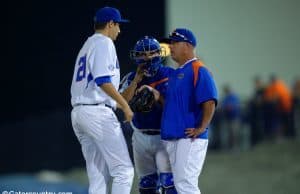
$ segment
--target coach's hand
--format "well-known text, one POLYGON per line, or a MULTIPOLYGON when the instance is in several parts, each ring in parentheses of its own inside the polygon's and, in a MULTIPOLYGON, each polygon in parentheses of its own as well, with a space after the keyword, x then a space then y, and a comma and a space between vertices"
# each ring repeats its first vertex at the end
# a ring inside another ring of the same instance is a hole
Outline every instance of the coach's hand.
POLYGON ((205 128, 187 128, 185 131, 185 135, 186 133, 187 137, 192 138, 192 140, 193 140, 198 137, 198 136, 204 132, 205 132, 205 128))

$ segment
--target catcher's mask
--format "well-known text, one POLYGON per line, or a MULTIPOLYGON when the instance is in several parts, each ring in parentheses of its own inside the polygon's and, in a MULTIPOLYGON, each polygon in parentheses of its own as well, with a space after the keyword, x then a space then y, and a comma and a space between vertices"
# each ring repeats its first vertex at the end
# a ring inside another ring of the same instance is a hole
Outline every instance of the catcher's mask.
POLYGON ((130 56, 132 60, 134 60, 137 65, 141 65, 144 72, 144 75, 148 77, 153 77, 157 72, 160 67, 163 60, 162 54, 163 50, 160 46, 159 42, 154 38, 150 36, 144 36, 144 37, 137 41, 135 45, 133 50, 130 51, 130 56))

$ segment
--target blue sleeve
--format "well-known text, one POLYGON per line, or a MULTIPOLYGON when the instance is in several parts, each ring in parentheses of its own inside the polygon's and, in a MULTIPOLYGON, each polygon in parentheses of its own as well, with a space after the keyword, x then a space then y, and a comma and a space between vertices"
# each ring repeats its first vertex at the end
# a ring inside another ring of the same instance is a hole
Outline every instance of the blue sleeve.
POLYGON ((175 71, 175 69, 171 67, 166 66, 162 66, 164 67, 161 67, 161 74, 160 72, 161 76, 161 77, 166 78, 164 77, 168 77, 172 74, 171 73, 175 71))
POLYGON ((209 100, 214 100, 217 106, 218 97, 217 90, 214 79, 213 78, 210 72, 204 67, 200 67, 202 68, 199 68, 198 80, 197 81, 195 90, 196 92, 196 100, 197 104, 200 104, 205 102, 209 100))
MULTIPOLYGON (((158 77, 158 81, 160 79, 168 78, 172 75, 171 74, 176 70, 172 68, 167 66, 162 66, 159 71, 158 77)), ((166 93, 168 85, 168 81, 163 83, 162 83, 160 87, 158 87, 160 93, 164 98, 166 95, 166 93)))
POLYGON ((111 77, 109 76, 101 76, 103 77, 99 77, 95 78, 95 81, 98 86, 100 86, 105 83, 111 83, 111 77))

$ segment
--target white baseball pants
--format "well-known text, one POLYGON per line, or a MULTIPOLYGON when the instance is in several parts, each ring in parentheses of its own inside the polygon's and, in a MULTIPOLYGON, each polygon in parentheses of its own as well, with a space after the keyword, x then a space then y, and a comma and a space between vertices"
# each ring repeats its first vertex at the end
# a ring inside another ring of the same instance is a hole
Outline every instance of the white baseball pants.
POLYGON ((97 105, 80 105, 73 108, 71 115, 72 123, 74 131, 81 145, 83 154, 86 161, 87 174, 89 179, 89 194, 104 194, 108 193, 107 184, 110 179, 110 175, 113 178, 111 192, 113 194, 130 194, 134 174, 134 170, 129 155, 124 137, 120 125, 114 112, 109 108, 104 106, 104 104, 97 105))
POLYGON ((200 190, 198 186, 198 179, 202 169, 206 155, 208 144, 208 139, 196 139, 193 141, 189 138, 186 139, 180 139, 176 140, 164 141, 163 142, 169 155, 169 157, 173 174, 175 187, 178 193, 179 194, 201 194, 200 190))
POLYGON ((171 172, 171 168, 169 160, 168 155, 163 144, 162 143, 160 135, 148 135, 143 133, 137 129, 135 129, 135 130, 132 137, 133 153, 135 164, 136 170, 139 177, 140 178, 144 176, 159 172, 165 173, 167 172, 171 172))

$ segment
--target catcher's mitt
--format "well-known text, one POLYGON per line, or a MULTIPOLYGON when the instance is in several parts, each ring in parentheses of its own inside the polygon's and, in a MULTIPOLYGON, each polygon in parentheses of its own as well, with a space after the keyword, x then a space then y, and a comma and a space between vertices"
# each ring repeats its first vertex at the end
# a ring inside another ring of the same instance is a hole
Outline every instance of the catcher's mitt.
POLYGON ((129 101, 129 105, 133 112, 148 112, 152 109, 153 103, 154 105, 155 99, 154 94, 148 89, 150 88, 143 88, 141 91, 134 95, 132 99, 129 101))

